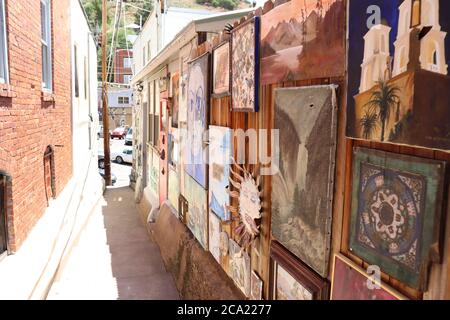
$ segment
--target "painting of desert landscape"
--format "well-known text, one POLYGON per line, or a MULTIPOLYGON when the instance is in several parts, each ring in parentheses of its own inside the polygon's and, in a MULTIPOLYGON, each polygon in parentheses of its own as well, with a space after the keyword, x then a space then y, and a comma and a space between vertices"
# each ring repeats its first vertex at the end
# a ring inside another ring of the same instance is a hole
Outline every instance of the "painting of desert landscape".
POLYGON ((261 81, 263 85, 285 81, 338 76, 344 75, 345 61, 345 5, 343 0, 293 0, 277 7, 262 16, 261 23, 261 81))
POLYGON ((450 150, 450 90, 450 79, 448 67, 450 63, 450 2, 446 0, 405 0, 381 1, 381 0, 350 1, 349 32, 349 67, 348 85, 349 89, 347 119, 347 135, 353 138, 418 146, 439 149, 450 150), (371 5, 379 6, 382 18, 368 26, 366 10, 371 5))
POLYGON ((275 90, 275 124, 274 128, 279 130, 279 147, 274 149, 279 155, 279 172, 273 177, 272 198, 272 234, 286 248, 321 275, 325 277, 328 271, 329 237, 331 222, 334 169, 334 162, 336 146, 336 107, 333 103, 335 92, 334 86, 319 86, 299 88, 285 88, 275 90))
POLYGON ((298 282, 284 269, 280 265, 276 265, 276 279, 275 296, 276 300, 313 300, 313 294, 309 290, 304 287, 298 282))

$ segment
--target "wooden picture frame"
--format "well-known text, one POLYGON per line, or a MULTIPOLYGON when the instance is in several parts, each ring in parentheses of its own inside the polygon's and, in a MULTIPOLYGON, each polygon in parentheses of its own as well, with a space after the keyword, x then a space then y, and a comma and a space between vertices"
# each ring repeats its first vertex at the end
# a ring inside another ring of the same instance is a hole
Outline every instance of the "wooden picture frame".
MULTIPOLYGON (((341 262, 351 270, 354 271, 357 276, 361 276, 361 279, 373 282, 374 280, 369 278, 369 276, 365 270, 351 261, 351 260, 341 254, 335 254, 333 257, 333 263, 332 280, 330 294, 330 300, 350 300, 345 298, 336 296, 336 282, 335 278, 336 274, 336 262, 341 262)), ((372 284, 378 286, 380 291, 372 291, 371 299, 379 298, 378 300, 383 297, 392 300, 408 300, 408 298, 400 293, 394 289, 385 284, 381 281, 372 284)), ((354 294, 354 299, 352 300, 357 300, 357 294, 362 292, 358 290, 346 290, 346 293, 354 294)), ((351 284, 353 285, 356 283, 352 281, 351 284)), ((358 289, 361 289, 361 286, 358 286, 358 289)), ((368 300, 367 298, 362 300, 368 300)), ((368 288, 368 292, 370 292, 368 288)))
POLYGON ((212 49, 211 67, 212 73, 212 91, 211 98, 220 98, 231 95, 231 41, 226 41, 221 43, 212 49), (226 52, 226 60, 228 63, 227 70, 228 79, 227 83, 227 87, 220 90, 217 88, 216 77, 216 72, 218 68, 215 66, 219 63, 215 61, 217 61, 219 53, 223 54, 223 52, 226 52))
POLYGON ((186 224, 186 215, 188 211, 189 207, 189 205, 187 199, 181 194, 179 194, 178 203, 178 208, 179 220, 184 224, 186 224))
POLYGON ((231 35, 230 69, 231 69, 230 79, 231 83, 230 87, 231 93, 231 111, 238 112, 259 112, 260 96, 260 26, 260 16, 255 16, 232 30, 231 35), (253 25, 253 31, 254 37, 253 50, 246 50, 246 46, 240 40, 236 40, 236 34, 245 28, 249 28, 250 25, 253 25), (238 96, 237 88, 242 88, 244 82, 251 87, 253 92, 246 93, 248 100, 253 100, 252 106, 248 106, 236 105, 237 96, 238 96), (252 79, 249 80, 250 77, 240 76, 239 72, 243 72, 248 68, 244 68, 240 65, 236 65, 235 61, 241 61, 247 56, 251 56, 248 61, 253 61, 253 74, 252 79), (242 81, 239 81, 234 77, 238 77, 242 81), (239 44, 234 45, 235 42, 239 42, 239 44), (242 50, 244 52, 236 51, 238 50, 242 50), (236 60, 234 58, 236 56, 236 60))
POLYGON ((285 248, 277 241, 272 241, 270 248, 270 299, 277 300, 277 271, 278 267, 282 267, 294 280, 310 293, 312 300, 327 300, 329 295, 329 282, 321 277, 311 269, 304 263, 297 258, 285 248))

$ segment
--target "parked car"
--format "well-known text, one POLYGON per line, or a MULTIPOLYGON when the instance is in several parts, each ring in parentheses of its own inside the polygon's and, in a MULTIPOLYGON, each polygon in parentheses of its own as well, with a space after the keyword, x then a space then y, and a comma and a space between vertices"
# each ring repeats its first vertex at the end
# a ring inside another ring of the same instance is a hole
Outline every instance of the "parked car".
POLYGON ((102 139, 104 135, 103 134, 103 126, 99 126, 98 136, 99 140, 101 137, 102 139))
POLYGON ((128 131, 128 132, 125 138, 125 145, 132 145, 133 137, 133 130, 131 127, 128 131))
POLYGON ((118 127, 120 128, 116 128, 111 134, 111 139, 117 138, 120 139, 124 139, 126 137, 127 133, 127 129, 124 127, 118 127))
MULTIPOLYGON (((111 182, 113 185, 117 182, 117 178, 115 174, 113 173, 111 173, 111 182)), ((99 169, 99 173, 104 179, 105 177, 105 173, 104 169, 99 169)))
POLYGON ((98 157, 98 168, 100 169, 104 169, 105 167, 104 155, 103 154, 99 154, 98 157))
POLYGON ((111 153, 111 160, 115 161, 119 164, 126 163, 132 163, 133 159, 133 151, 131 148, 127 148, 122 151, 123 152, 117 153, 111 153))

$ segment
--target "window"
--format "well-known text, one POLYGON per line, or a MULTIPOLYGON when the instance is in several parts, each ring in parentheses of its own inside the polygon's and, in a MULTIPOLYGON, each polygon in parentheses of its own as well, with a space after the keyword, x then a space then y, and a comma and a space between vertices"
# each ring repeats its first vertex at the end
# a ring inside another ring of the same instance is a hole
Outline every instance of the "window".
POLYGON ((41 32, 42 54, 42 87, 45 89, 52 90, 52 68, 51 35, 51 15, 50 0, 41 0, 41 32))
POLYGON ((75 44, 74 49, 74 85, 75 97, 79 97, 79 84, 78 65, 78 56, 77 47, 75 44))
POLYGON ((6 24, 5 5, 4 0, 0 0, 0 83, 9 83, 8 66, 8 50, 7 41, 6 24))
POLYGON ((126 57, 125 59, 124 57, 123 63, 123 67, 126 68, 131 68, 132 64, 132 58, 126 57))
POLYGON ((118 97, 118 103, 121 104, 129 104, 129 97, 118 97))
POLYGON ((124 75, 123 81, 125 84, 129 84, 131 81, 132 76, 130 75, 124 75))
POLYGON ((411 28, 413 28, 420 25, 421 23, 421 0, 414 0, 412 1, 411 16, 411 28))
POLYGON ((150 60, 151 60, 151 44, 150 39, 147 43, 147 59, 150 60))
POLYGON ((143 50, 142 60, 143 62, 143 67, 145 66, 146 62, 146 49, 144 45, 143 50))

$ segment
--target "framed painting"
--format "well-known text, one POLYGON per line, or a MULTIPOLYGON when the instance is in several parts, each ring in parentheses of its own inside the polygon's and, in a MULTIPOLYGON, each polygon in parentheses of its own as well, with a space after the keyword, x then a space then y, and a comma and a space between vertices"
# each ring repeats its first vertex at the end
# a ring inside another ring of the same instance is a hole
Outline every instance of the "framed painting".
POLYGON ((380 267, 382 271, 415 289, 424 289, 426 282, 428 266, 432 262, 439 263, 441 254, 440 241, 440 231, 443 200, 443 193, 445 173, 445 162, 402 155, 362 148, 355 148, 354 150, 349 248, 353 253, 369 263, 380 267))
POLYGON ((232 111, 257 112, 259 108, 259 84, 260 70, 259 61, 260 17, 255 17, 232 30, 231 37, 231 75, 232 111))
POLYGON ((274 8, 262 16, 261 21, 261 84, 265 85, 287 81, 345 76, 345 60, 346 10, 345 1, 341 0, 292 0, 274 8))
POLYGON ((171 101, 171 126, 174 128, 178 128, 178 120, 180 100, 180 77, 178 73, 175 73, 171 78, 171 88, 172 86, 171 94, 172 92, 171 101))
POLYGON ((263 282, 259 276, 257 275, 255 271, 252 271, 251 276, 251 288, 250 299, 253 300, 262 300, 263 282))
POLYGON ((220 265, 221 263, 220 239, 221 226, 221 222, 219 218, 210 210, 209 215, 209 250, 215 259, 220 265))
POLYGON ((231 42, 227 41, 213 49, 212 55, 213 65, 213 97, 219 98, 230 94, 230 43, 231 42))
POLYGON ((450 2, 446 0, 394 0, 390 1, 378 0, 350 0, 349 5, 348 76, 347 127, 347 136, 358 139, 424 147, 435 149, 450 150, 450 89, 449 65, 450 61, 450 2), (369 8, 377 7, 380 11, 374 14, 369 8))
POLYGON ((271 299, 276 300, 327 300, 329 292, 329 284, 327 280, 322 278, 301 261, 297 258, 279 243, 272 240, 270 251, 271 262, 270 283, 271 299))
POLYGON ((189 63, 188 93, 187 118, 187 133, 185 149, 185 172, 189 175, 205 189, 207 188, 207 159, 208 155, 205 136, 207 128, 208 120, 209 64, 209 54, 207 53, 189 63))
POLYGON ((179 220, 184 224, 186 224, 186 218, 188 210, 188 202, 186 198, 183 195, 179 194, 178 203, 178 208, 179 220))
POLYGON ((323 277, 327 276, 329 268, 329 254, 332 217, 332 208, 335 168, 337 109, 335 102, 335 86, 316 86, 312 87, 286 88, 276 89, 274 94, 275 104, 274 129, 279 130, 279 145, 274 147, 274 154, 279 155, 279 165, 272 179, 272 233, 274 238, 323 277))
POLYGON ((243 292, 246 297, 250 297, 251 285, 250 287, 251 277, 251 264, 249 255, 233 240, 231 238, 229 241, 229 275, 234 281, 237 287, 243 292))
POLYGON ((230 198, 227 192, 229 188, 230 168, 233 149, 232 148, 232 136, 231 129, 226 127, 213 126, 209 126, 209 207, 221 220, 226 221, 230 220, 230 213, 228 209, 230 202, 230 198))
POLYGON ((204 249, 208 251, 208 223, 209 213, 207 207, 207 193, 193 178, 186 174, 184 176, 184 195, 188 202, 188 209, 186 217, 186 225, 204 249))
POLYGON ((347 258, 339 254, 334 256, 331 295, 331 300, 407 300, 407 298, 393 289, 370 276, 366 271, 347 258))

